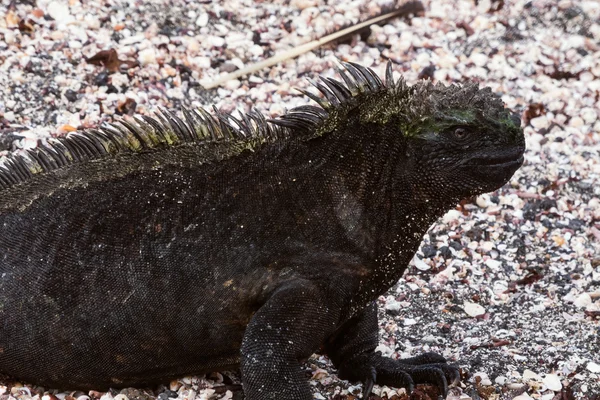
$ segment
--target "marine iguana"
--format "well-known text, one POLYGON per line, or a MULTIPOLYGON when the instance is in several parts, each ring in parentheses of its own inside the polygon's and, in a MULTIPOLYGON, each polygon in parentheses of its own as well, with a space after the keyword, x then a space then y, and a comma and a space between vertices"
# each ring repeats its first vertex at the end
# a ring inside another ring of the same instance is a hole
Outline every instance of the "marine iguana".
POLYGON ((310 400, 313 396, 300 363, 319 349, 331 358, 341 378, 363 382, 366 398, 375 384, 408 388, 427 382, 437 385, 444 396, 459 372, 440 355, 429 353, 409 359, 394 360, 377 353, 378 330, 375 300, 401 277, 430 225, 461 199, 497 189, 506 183, 523 162, 524 138, 519 120, 489 88, 481 89, 474 83, 446 86, 422 81, 412 86, 393 80, 391 63, 387 67, 385 83, 370 69, 348 62, 340 72, 343 82, 324 77, 315 85, 322 96, 304 92, 319 105, 296 107, 277 119, 268 121, 256 111, 237 118, 226 114, 184 110, 182 118, 163 110, 154 118, 125 119, 105 127, 74 134, 6 161, 0 178, 0 372, 38 385, 75 389, 96 389, 149 384, 180 376, 240 367, 246 399, 310 400))

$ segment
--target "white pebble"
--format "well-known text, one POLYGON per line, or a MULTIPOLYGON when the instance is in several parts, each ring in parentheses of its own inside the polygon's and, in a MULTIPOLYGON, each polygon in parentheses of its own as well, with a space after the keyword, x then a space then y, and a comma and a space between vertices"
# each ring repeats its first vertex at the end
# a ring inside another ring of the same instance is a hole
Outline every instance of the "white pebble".
POLYGON ((416 268, 422 271, 426 271, 432 268, 431 267, 431 266, 415 255, 413 258, 413 262, 416 268))
POLYGON ((206 13, 203 13, 199 15, 195 22, 197 26, 204 27, 208 25, 209 17, 210 16, 206 13))
POLYGON ((560 379, 557 375, 553 374, 547 374, 543 379, 542 381, 546 386, 549 389, 555 392, 559 392, 562 388, 562 384, 560 379))
POLYGON ((261 56, 264 52, 263 48, 259 45, 255 44, 256 45, 252 45, 248 50, 248 51, 251 55, 256 57, 261 56))
POLYGON ((402 307, 402 303, 396 300, 391 296, 389 296, 386 301, 385 309, 388 310, 393 311, 397 311, 401 309, 402 307))
POLYGON ((458 220, 462 215, 463 214, 459 211, 454 209, 449 211, 444 215, 443 219, 443 223, 447 224, 458 220))
POLYGON ((584 125, 584 121, 581 117, 577 116, 574 116, 569 122, 569 126, 574 127, 579 127, 583 125, 584 125))
POLYGON ((225 44, 225 39, 221 37, 217 36, 210 36, 208 39, 208 44, 212 47, 223 47, 225 44))
POLYGON ((476 53, 471 56, 471 60, 475 65, 479 67, 485 67, 488 61, 488 57, 484 54, 480 53, 476 53))
POLYGON ((192 63, 200 69, 206 69, 210 68, 211 64, 211 59, 208 57, 195 57, 191 59, 190 58, 191 64, 192 63))
POLYGON ((302 10, 303 10, 310 7, 314 7, 318 4, 316 0, 292 0, 290 3, 290 7, 295 8, 302 10))
POLYGON ((235 79, 233 80, 231 80, 225 83, 224 87, 229 90, 234 90, 241 86, 241 82, 239 80, 235 79))
POLYGON ((15 113, 13 111, 9 111, 4 113, 4 119, 5 119, 10 122, 14 122, 15 120, 15 113))
POLYGON ((592 300, 591 296, 587 293, 583 293, 575 299, 574 304, 576 306, 582 308, 584 308, 592 304, 592 300))
POLYGON ((593 373, 600 373, 600 364, 598 364, 594 362, 589 362, 586 367, 587 369, 588 370, 593 373))
POLYGON ((101 26, 99 18, 96 16, 91 14, 87 14, 84 18, 84 21, 88 28, 89 29, 97 30, 101 26))
POLYGON ((526 393, 524 393, 520 395, 513 398, 513 400, 534 400, 526 393))
POLYGON ((493 385, 488 375, 484 372, 478 372, 474 374, 474 378, 475 382, 477 379, 475 378, 479 377, 480 379, 480 385, 487 386, 493 385))
POLYGON ((478 196, 476 199, 476 204, 481 208, 486 208, 488 205, 489 195, 487 194, 483 194, 485 195, 478 196))
POLYGON ((156 63, 156 56, 155 52, 153 48, 149 48, 142 50, 139 52, 138 59, 141 65, 145 65, 152 64, 156 63))
POLYGON ((52 1, 47 5, 46 13, 49 15, 60 24, 66 24, 70 22, 74 19, 70 14, 69 7, 67 1, 52 1))
POLYGON ((489 259, 485 261, 486 266, 487 266, 493 270, 498 270, 498 268, 503 264, 499 261, 494 259, 489 259))
POLYGON ((528 369, 525 369, 523 373, 522 381, 527 382, 533 380, 540 382, 541 381, 541 377, 533 371, 528 369))
POLYGON ((464 309, 465 313, 472 317, 476 317, 485 314, 485 308, 478 304, 469 302, 464 302, 464 309))
POLYGON ((81 42, 76 40, 72 40, 68 42, 68 44, 69 48, 74 49, 79 49, 83 47, 81 42))
POLYGON ((586 108, 581 109, 580 114, 583 119, 585 123, 590 124, 594 123, 597 119, 598 118, 596 110, 590 107, 586 107, 586 108))
POLYGON ((549 122, 545 115, 544 117, 543 115, 538 117, 537 117, 530 120, 530 124, 536 129, 541 129, 548 128, 549 124, 549 122))

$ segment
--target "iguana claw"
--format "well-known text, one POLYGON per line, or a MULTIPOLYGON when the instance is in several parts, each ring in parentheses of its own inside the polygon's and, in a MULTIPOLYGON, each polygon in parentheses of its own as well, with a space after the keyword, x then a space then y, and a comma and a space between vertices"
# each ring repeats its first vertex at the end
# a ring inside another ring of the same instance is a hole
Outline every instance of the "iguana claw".
POLYGON ((363 385, 362 396, 362 400, 366 400, 369 398, 370 394, 372 391, 376 378, 377 373, 375 368, 371 367, 371 376, 370 376, 364 380, 363 385))

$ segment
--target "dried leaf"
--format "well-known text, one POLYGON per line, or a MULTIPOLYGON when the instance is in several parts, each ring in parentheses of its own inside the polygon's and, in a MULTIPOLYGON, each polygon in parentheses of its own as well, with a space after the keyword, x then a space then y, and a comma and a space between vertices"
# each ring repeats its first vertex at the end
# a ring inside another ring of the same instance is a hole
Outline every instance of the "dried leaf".
POLYGON ((109 50, 104 50, 97 53, 93 56, 86 59, 87 62, 93 65, 103 66, 112 72, 118 72, 121 62, 118 57, 118 52, 114 49, 109 50))
POLYGON ((531 103, 528 107, 523 116, 524 124, 528 125, 531 119, 541 116, 541 115, 545 114, 545 108, 543 104, 539 103, 531 103))

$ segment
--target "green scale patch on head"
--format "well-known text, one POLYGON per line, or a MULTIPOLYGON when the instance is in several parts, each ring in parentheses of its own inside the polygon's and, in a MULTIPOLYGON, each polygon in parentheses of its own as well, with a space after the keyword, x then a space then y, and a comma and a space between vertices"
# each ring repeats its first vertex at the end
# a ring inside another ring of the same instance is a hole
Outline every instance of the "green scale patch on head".
POLYGON ((321 108, 307 106, 295 109, 273 122, 289 128, 313 129, 322 134, 332 131, 342 122, 349 120, 349 115, 358 113, 360 123, 365 124, 373 123, 383 125, 393 120, 400 121, 400 131, 407 136, 414 136, 427 131, 440 131, 449 126, 478 124, 479 125, 504 125, 504 129, 514 130, 518 134, 519 127, 499 97, 488 88, 480 89, 476 83, 446 85, 439 83, 434 85, 429 81, 422 81, 412 86, 408 86, 402 77, 394 82, 391 61, 387 66, 385 83, 372 70, 353 63, 344 63, 345 70, 339 70, 343 83, 326 77, 313 84, 322 94, 323 98, 306 91, 301 91, 318 103, 321 108))

